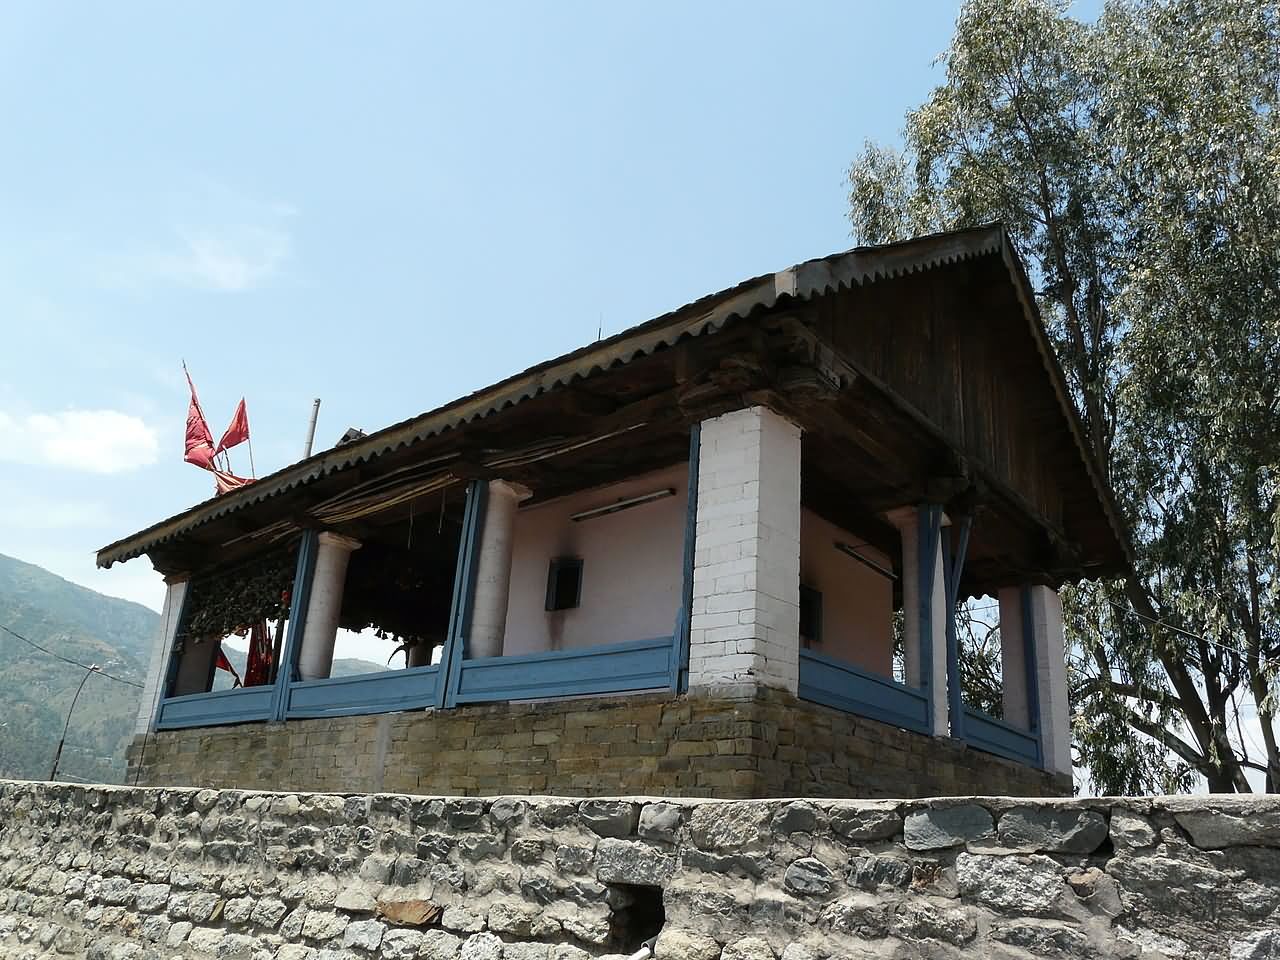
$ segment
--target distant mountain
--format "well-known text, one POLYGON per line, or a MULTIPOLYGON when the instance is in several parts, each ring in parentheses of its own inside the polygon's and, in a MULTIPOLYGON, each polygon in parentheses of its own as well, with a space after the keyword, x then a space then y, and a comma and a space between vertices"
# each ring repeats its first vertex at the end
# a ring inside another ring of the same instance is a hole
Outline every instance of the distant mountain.
MULTIPOLYGON (((160 615, 142 605, 103 595, 65 580, 41 568, 0 554, 0 624, 69 659, 100 666, 105 672, 142 685, 160 615)), ((47 779, 69 705, 86 671, 42 652, 0 630, 0 778, 47 779)), ((88 677, 72 717, 59 769, 60 777, 117 783, 125 777, 124 751, 131 738, 141 689, 99 676, 88 677)), ((334 676, 376 671, 385 667, 364 660, 337 660, 334 665, 334 676)), ((243 675, 244 653, 228 647, 228 656, 243 675)))
MULTIPOLYGON (((142 685, 152 640, 159 615, 140 604, 109 597, 71 583, 39 567, 0 554, 0 624, 68 658, 100 666, 104 671, 142 685)), ((0 631, 0 777, 46 779, 70 703, 85 673, 79 667, 57 660, 0 631)), ((59 769, 79 779, 114 782, 124 778, 124 753, 138 707, 140 689, 93 675, 85 683, 72 720, 59 769)))

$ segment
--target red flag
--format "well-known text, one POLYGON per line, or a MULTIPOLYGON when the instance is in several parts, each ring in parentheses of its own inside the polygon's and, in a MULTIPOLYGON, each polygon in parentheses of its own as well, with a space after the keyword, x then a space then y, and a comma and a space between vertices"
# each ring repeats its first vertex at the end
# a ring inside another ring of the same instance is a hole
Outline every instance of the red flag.
POLYGON ((234 686, 238 687, 243 685, 241 679, 219 645, 216 662, 216 668, 230 672, 234 678, 234 686))
POLYGON ((249 438, 249 428, 245 399, 241 398, 230 423, 218 444, 215 453, 228 449, 245 441, 249 438))
POLYGON ((184 371, 187 377, 190 390, 190 400, 188 409, 185 442, 185 460, 208 470, 215 453, 211 434, 199 403, 194 385, 184 365, 184 371))

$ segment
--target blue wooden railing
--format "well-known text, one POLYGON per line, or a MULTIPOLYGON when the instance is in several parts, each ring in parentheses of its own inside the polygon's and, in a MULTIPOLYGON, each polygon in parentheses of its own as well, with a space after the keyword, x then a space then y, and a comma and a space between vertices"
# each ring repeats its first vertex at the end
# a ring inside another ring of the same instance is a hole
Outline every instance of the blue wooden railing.
MULTIPOLYGON (((673 637, 664 637, 571 650, 462 661, 456 703, 537 699, 670 688, 673 637)), ((371 714, 418 709, 435 706, 441 673, 438 665, 335 678, 289 682, 285 689, 286 717, 292 719, 371 714)), ((209 726, 271 719, 273 686, 261 686, 167 698, 161 704, 157 729, 209 726)))
POLYGON ((208 726, 266 720, 271 716, 273 686, 258 686, 165 698, 160 704, 156 725, 157 729, 174 729, 188 727, 208 726))
POLYGON ((292 682, 288 685, 286 717, 291 718, 306 718, 370 714, 417 709, 434 706, 439 678, 439 666, 432 665, 344 677, 292 682))
POLYGON ((552 698, 565 696, 614 693, 670 687, 673 637, 665 637, 567 650, 462 661, 456 693, 456 703, 552 698))
POLYGON ((1008 759, 1035 766, 1041 766, 1041 750, 1039 737, 1035 734, 1018 728, 1004 721, 989 716, 973 708, 965 706, 966 721, 964 729, 965 739, 969 746, 1008 759))
POLYGON ((801 649, 799 666, 799 696, 803 699, 922 733, 929 733, 929 702, 925 693, 883 677, 859 669, 847 663, 806 649, 801 649))
MULTIPOLYGON (((806 700, 924 734, 929 733, 927 696, 922 692, 810 650, 801 650, 799 668, 799 697, 806 700)), ((964 739, 970 747, 1008 759, 1034 766, 1042 764, 1040 739, 1036 733, 1021 729, 969 707, 965 707, 964 739)))

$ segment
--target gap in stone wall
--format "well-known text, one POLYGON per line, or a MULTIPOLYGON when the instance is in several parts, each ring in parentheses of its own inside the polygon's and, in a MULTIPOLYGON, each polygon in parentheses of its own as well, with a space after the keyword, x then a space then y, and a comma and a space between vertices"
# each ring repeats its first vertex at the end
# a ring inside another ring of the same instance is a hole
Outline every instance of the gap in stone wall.
POLYGON ((610 946, 624 953, 636 952, 645 944, 655 939, 661 933, 666 921, 662 888, 654 886, 614 883, 609 885, 607 900, 611 907, 610 926, 610 946))

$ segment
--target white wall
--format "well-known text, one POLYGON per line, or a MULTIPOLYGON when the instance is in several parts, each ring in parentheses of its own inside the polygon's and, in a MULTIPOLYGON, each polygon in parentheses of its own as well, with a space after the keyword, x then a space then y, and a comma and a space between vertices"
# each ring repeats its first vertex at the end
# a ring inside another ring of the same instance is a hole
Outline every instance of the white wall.
POLYGON ((855 546, 860 553, 887 569, 893 569, 892 559, 873 547, 862 546, 860 538, 830 523, 807 508, 801 510, 801 583, 822 593, 822 641, 810 649, 892 679, 892 641, 893 587, 891 581, 833 546, 837 540, 855 546))
POLYGON ((672 635, 681 599, 683 552, 687 496, 687 464, 680 465, 546 503, 521 507, 517 512, 503 655, 582 647, 672 635), (548 612, 544 609, 550 559, 563 556, 584 559, 581 605, 576 609, 548 612), (676 495, 576 523, 569 515, 665 488, 675 489, 676 495))

